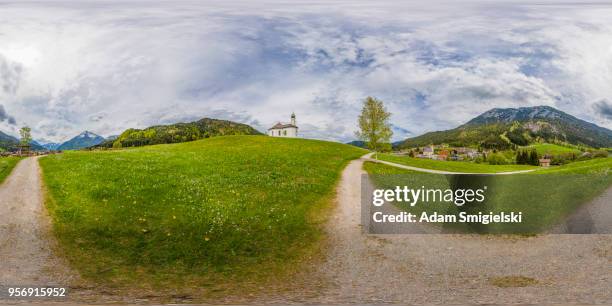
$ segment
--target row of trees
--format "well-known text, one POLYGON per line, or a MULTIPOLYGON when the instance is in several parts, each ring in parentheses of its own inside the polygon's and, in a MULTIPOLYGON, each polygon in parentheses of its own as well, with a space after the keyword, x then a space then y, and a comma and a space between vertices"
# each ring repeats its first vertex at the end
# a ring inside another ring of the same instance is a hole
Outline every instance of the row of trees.
POLYGON ((536 150, 535 149, 530 151, 525 150, 521 150, 517 152, 516 157, 516 164, 535 165, 539 165, 539 156, 536 150))

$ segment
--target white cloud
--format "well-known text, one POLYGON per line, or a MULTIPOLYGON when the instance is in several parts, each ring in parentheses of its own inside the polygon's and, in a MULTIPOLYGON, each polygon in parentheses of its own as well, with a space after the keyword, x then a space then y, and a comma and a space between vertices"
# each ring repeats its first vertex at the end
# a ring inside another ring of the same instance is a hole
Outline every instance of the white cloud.
POLYGON ((218 4, 195 2, 171 2, 145 6, 137 3, 88 2, 84 3, 4 4, 0 9, 0 103, 17 122, 16 126, 0 121, 0 130, 15 134, 19 124, 31 125, 36 138, 61 141, 88 129, 103 135, 117 134, 125 128, 192 120, 207 116, 249 123, 263 131, 277 120, 287 121, 290 112, 296 112, 304 136, 345 141, 352 139, 361 100, 369 94, 384 100, 391 111, 397 139, 422 132, 453 127, 490 108, 538 105, 551 105, 608 128, 612 127, 609 116, 602 116, 597 105, 612 98, 612 7, 602 4, 545 3, 541 5, 481 1, 460 5, 435 1, 425 7, 415 2, 350 2, 333 3, 281 3, 225 2, 218 4))

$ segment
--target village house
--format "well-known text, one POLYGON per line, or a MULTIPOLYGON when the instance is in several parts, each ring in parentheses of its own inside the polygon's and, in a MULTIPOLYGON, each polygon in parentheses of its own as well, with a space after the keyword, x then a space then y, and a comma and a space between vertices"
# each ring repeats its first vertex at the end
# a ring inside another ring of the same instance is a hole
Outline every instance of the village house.
POLYGON ((545 167, 549 167, 550 165, 551 160, 547 158, 541 158, 543 159, 539 159, 539 162, 540 166, 545 167))
POLYGON ((298 133, 298 127, 296 124, 296 117, 294 113, 292 113, 290 123, 283 123, 279 122, 275 124, 275 125, 268 129, 268 135, 275 137, 297 137, 298 133))
POLYGON ((447 150, 440 150, 440 151, 437 157, 438 160, 447 160, 449 153, 447 150))
POLYGON ((431 144, 431 146, 428 146, 423 149, 423 156, 426 158, 432 158, 434 154, 434 148, 431 144))

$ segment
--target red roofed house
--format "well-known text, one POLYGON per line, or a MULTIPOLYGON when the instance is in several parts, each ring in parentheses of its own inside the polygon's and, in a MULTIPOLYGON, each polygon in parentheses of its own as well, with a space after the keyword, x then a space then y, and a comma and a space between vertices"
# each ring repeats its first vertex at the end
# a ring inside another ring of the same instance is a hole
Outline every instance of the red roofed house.
POLYGON ((551 160, 547 158, 541 158, 543 159, 539 159, 539 162, 540 166, 545 167, 549 167, 550 165, 551 160))

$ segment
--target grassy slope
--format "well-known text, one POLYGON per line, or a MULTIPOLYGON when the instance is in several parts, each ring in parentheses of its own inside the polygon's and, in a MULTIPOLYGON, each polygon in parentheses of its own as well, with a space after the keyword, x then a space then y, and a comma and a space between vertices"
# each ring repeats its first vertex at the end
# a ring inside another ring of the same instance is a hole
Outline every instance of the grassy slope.
POLYGON ((455 161, 440 161, 428 159, 417 158, 413 158, 406 156, 397 156, 389 154, 379 154, 379 159, 400 164, 427 169, 442 170, 453 172, 482 173, 493 173, 523 170, 538 168, 533 166, 525 165, 499 165, 479 164, 471 162, 455 161))
POLYGON ((0 157, 0 183, 2 183, 11 172, 16 165, 21 159, 22 158, 16 157, 0 157))
POLYGON ((580 150, 573 148, 552 144, 545 143, 543 144, 536 144, 529 146, 521 147, 521 149, 525 149, 529 150, 532 149, 536 149, 537 153, 541 155, 549 154, 554 155, 570 153, 574 153, 578 155, 582 153, 580 150))
POLYGON ((560 166, 552 166, 547 169, 543 169, 532 173, 536 174, 561 173, 568 174, 584 174, 605 173, 609 173, 612 169, 612 156, 607 158, 598 158, 582 161, 575 162, 567 164, 560 166))
MULTIPOLYGON (((612 158, 601 158, 582 162, 578 162, 530 173, 505 176, 496 176, 483 179, 481 183, 489 186, 488 196, 489 202, 475 207, 473 211, 496 212, 522 211, 524 215, 524 220, 522 224, 494 224, 483 227, 460 228, 456 224, 444 225, 470 232, 511 233, 536 233, 554 224, 567 215, 574 211, 576 207, 589 201, 612 185, 612 177, 608 174, 612 168, 612 158)), ((450 188, 448 177, 444 175, 425 174, 381 164, 367 162, 364 167, 378 187, 391 188, 395 186, 424 186, 428 188, 450 188)), ((420 205, 410 208, 399 205, 402 209, 415 213, 420 213, 424 211, 455 214, 459 211, 453 204, 443 203, 428 204, 430 205, 420 205)), ((466 204, 466 209, 471 209, 466 204)))
POLYGON ((226 283, 232 277, 278 270, 301 258, 321 235, 319 225, 322 209, 333 195, 334 187, 345 164, 367 152, 352 146, 322 141, 274 138, 262 136, 227 136, 180 144, 153 146, 114 151, 92 152, 70 152, 41 159, 45 181, 49 190, 49 206, 54 218, 55 230, 70 260, 84 276, 112 283, 147 285, 152 282, 165 286, 181 286, 175 279, 192 279, 196 284, 215 283, 211 279, 222 274, 226 283))

